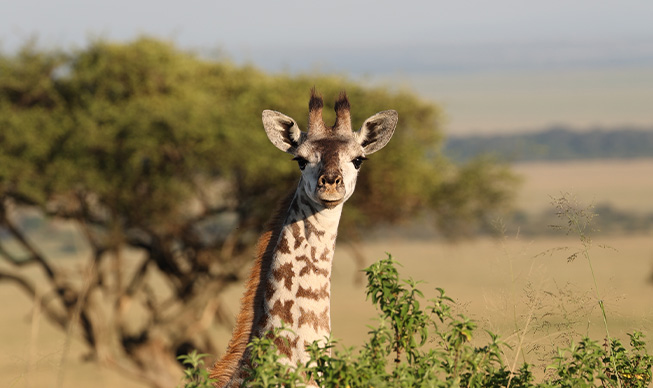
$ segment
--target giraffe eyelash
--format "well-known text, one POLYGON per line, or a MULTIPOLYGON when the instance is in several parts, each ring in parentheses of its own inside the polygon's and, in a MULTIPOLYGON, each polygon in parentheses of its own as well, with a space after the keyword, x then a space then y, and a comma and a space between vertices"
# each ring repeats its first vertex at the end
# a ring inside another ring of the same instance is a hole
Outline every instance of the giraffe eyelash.
POLYGON ((308 163, 308 160, 302 157, 298 156, 296 157, 295 157, 291 160, 297 161, 297 162, 299 166, 300 170, 304 170, 304 169, 308 163))
POLYGON ((367 160, 367 158, 363 156, 360 156, 352 160, 352 162, 355 168, 358 170, 361 166, 363 162, 363 161, 367 160))

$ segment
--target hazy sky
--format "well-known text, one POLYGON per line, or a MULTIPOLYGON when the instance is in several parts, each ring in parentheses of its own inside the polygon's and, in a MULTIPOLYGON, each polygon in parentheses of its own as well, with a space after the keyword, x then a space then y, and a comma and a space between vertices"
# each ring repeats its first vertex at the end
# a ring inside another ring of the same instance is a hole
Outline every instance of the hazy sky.
POLYGON ((488 131, 542 128, 553 123, 565 123, 580 127, 595 125, 615 126, 623 124, 651 125, 650 102, 653 98, 653 1, 649 0, 462 0, 458 1, 364 0, 301 1, 291 0, 241 1, 175 0, 0 0, 0 49, 11 52, 34 36, 41 47, 80 48, 95 38, 127 41, 144 34, 170 40, 183 47, 211 56, 220 53, 240 63, 250 62, 266 70, 310 71, 315 69, 354 76, 363 75, 389 80, 390 85, 405 84, 443 106, 447 115, 446 130, 452 133, 474 133, 488 131))
POLYGON ((309 69, 316 66, 343 72, 405 71, 455 68, 469 62, 480 64, 532 62, 567 60, 569 54, 572 61, 623 61, 630 62, 653 61, 653 0, 561 0, 533 1, 521 0, 425 1, 349 0, 313 1, 279 0, 256 1, 164 0, 0 0, 0 43, 5 51, 13 50, 29 38, 36 36, 41 45, 67 47, 83 46, 93 37, 126 40, 145 34, 170 39, 185 47, 209 51, 219 49, 234 59, 252 61, 267 69, 309 69))

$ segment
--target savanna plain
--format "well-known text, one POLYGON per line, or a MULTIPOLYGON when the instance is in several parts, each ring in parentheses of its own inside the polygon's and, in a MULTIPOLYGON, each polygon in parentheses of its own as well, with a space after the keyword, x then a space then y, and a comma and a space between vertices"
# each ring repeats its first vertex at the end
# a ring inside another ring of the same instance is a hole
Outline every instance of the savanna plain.
MULTIPOLYGON (((627 333, 638 329, 647 335, 649 353, 653 353, 653 230, 648 232, 605 234, 593 231, 589 255, 594 271, 593 277, 588 262, 581 254, 569 261, 569 257, 584 248, 577 235, 562 232, 540 236, 527 236, 514 233, 448 243, 440 239, 378 238, 365 241, 361 248, 369 264, 390 254, 401 263, 401 277, 424 281, 420 286, 427 299, 436 296, 435 287, 442 287, 457 303, 457 312, 478 321, 476 340, 483 344, 488 338, 485 329, 499 334, 514 350, 506 350, 506 362, 527 361, 539 366, 539 374, 543 372, 554 345, 563 346, 586 335, 599 340, 606 334, 598 303, 600 297, 605 306, 610 334, 628 343, 627 333)), ((0 387, 140 387, 145 386, 113 371, 83 360, 84 348, 48 323, 17 288, 5 284, 0 289, 0 387)), ((539 212, 550 207, 551 198, 570 193, 584 206, 606 202, 622 210, 653 213, 653 158, 644 160, 519 164, 513 169, 524 178, 516 205, 526 212, 539 212)), ((357 346, 363 342, 375 315, 374 307, 365 298, 364 281, 348 244, 338 244, 332 278, 332 333, 342 346, 357 346)), ((229 311, 236 315, 243 286, 234 286, 225 296, 229 311)), ((230 334, 228 328, 215 333, 225 346, 230 334)))

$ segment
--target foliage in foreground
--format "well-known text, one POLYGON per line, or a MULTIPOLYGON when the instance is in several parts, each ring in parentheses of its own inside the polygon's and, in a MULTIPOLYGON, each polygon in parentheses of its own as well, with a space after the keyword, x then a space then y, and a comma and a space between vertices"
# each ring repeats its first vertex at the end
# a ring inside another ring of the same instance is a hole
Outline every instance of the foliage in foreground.
POLYGON ((186 355, 182 355, 177 358, 186 368, 184 374, 185 388, 211 388, 216 380, 210 378, 209 373, 205 366, 203 359, 209 354, 199 354, 194 349, 192 352, 186 355))
MULTIPOLYGON (((309 346, 311 360, 305 364, 292 367, 283 363, 272 338, 255 339, 250 345, 255 366, 251 371, 247 387, 288 387, 305 386, 309 378, 322 387, 592 387, 647 387, 651 382, 651 367, 653 358, 647 353, 642 333, 636 332, 630 335, 630 350, 615 338, 604 345, 585 337, 578 343, 559 349, 548 368, 552 372, 544 382, 535 382, 531 364, 525 363, 513 371, 505 364, 502 349, 505 345, 496 334, 488 332, 489 340, 484 346, 474 346, 472 342, 477 325, 467 317, 453 313, 454 302, 440 288, 438 296, 422 307, 423 295, 413 280, 400 281, 395 261, 389 256, 365 269, 368 278, 367 294, 379 311, 379 324, 369 332, 369 339, 357 355, 351 349, 337 350, 332 340, 325 345, 314 343, 309 346)), ((185 385, 192 388, 199 385, 185 385)))

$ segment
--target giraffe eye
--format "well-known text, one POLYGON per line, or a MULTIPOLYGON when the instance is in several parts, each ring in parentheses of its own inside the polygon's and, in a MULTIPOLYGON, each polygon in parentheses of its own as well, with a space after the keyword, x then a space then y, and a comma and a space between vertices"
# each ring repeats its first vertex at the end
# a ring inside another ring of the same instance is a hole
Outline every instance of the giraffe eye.
POLYGON ((361 156, 352 160, 352 162, 354 166, 357 170, 359 169, 364 160, 367 160, 367 158, 361 156))
POLYGON ((293 160, 297 161, 297 162, 299 166, 300 170, 304 170, 304 169, 308 163, 308 159, 307 161, 305 158, 297 156, 298 157, 293 158, 293 160))

